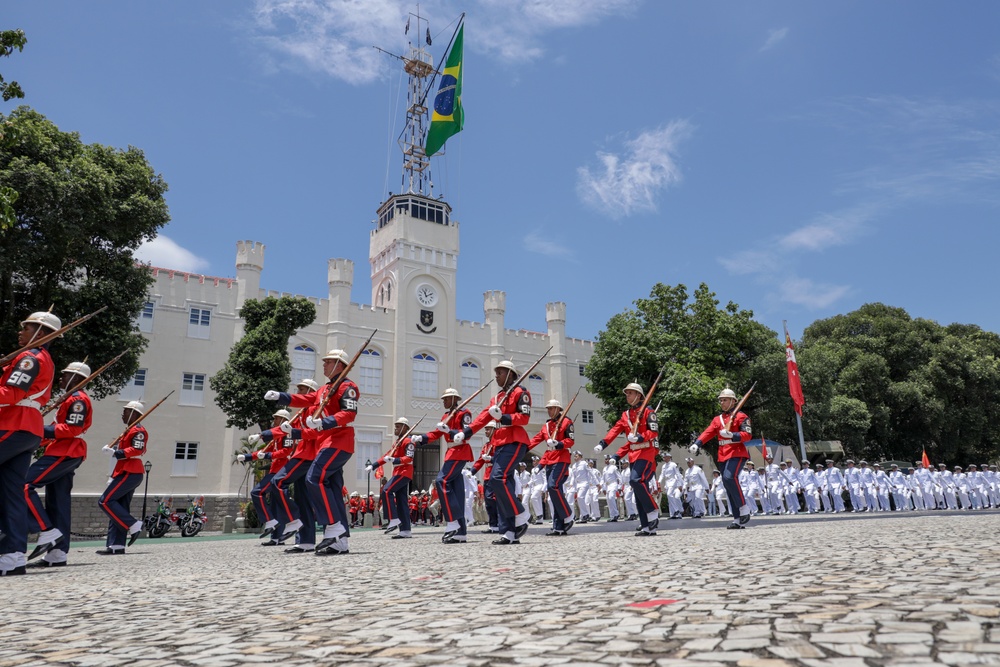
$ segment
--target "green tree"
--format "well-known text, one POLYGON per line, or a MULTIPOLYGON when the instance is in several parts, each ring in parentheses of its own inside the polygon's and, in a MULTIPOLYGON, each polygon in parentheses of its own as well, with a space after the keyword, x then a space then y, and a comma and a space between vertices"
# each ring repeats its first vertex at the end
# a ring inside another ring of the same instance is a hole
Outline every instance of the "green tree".
POLYGON ((918 460, 924 448, 934 461, 966 463, 996 458, 1000 450, 1000 408, 994 400, 1000 390, 1000 336, 975 326, 954 324, 944 327, 932 321, 912 318, 904 310, 873 302, 851 313, 813 322, 805 331, 799 350, 799 361, 807 403, 804 412, 805 429, 816 439, 840 439, 850 454, 872 460, 918 460))
POLYGON ((135 320, 144 304, 153 279, 147 268, 136 263, 132 253, 170 220, 164 196, 168 184, 151 168, 141 150, 133 147, 123 150, 97 144, 83 145, 77 133, 62 132, 44 116, 26 107, 21 107, 6 117, 0 115, 0 124, 12 129, 15 139, 0 146, 0 182, 11 186, 20 193, 14 207, 14 225, 0 231, 0 350, 15 350, 18 324, 29 312, 50 308, 66 323, 107 304, 106 312, 74 330, 51 347, 57 368, 86 356, 95 368, 125 349, 131 352, 90 386, 95 396, 102 397, 119 389, 133 376, 147 341, 136 331, 135 320))
POLYGON ((262 429, 270 427, 275 404, 262 400, 266 390, 288 387, 290 380, 291 365, 287 351, 289 338, 298 330, 309 325, 316 319, 315 304, 302 297, 268 297, 263 300, 248 300, 239 311, 245 323, 245 335, 233 346, 228 360, 221 370, 210 379, 210 386, 216 393, 216 403, 227 415, 227 426, 247 429, 256 424, 262 429))
MULTIPOLYGON (((18 197, 18 192, 5 184, 0 184, 0 230, 11 227, 15 221, 14 204, 18 197)), ((23 30, 14 30, 0 31, 0 57, 9 57, 15 49, 20 52, 23 48, 27 41, 23 30)), ((0 91, 5 102, 15 98, 24 98, 24 93, 17 81, 6 82, 0 74, 0 91)), ((0 123, 0 148, 13 139, 12 129, 8 123, 0 123)))
MULTIPOLYGON (((661 445, 686 444, 707 425, 718 409, 717 394, 728 385, 738 393, 745 392, 755 380, 759 383, 746 407, 757 428, 773 429, 773 437, 790 432, 788 425, 793 414, 790 400, 781 402, 774 400, 784 380, 784 352, 775 332, 752 320, 753 314, 731 302, 722 308, 706 284, 701 284, 691 298, 685 285, 670 286, 658 284, 652 288, 649 298, 636 300, 634 309, 613 316, 596 338, 594 354, 587 365, 588 389, 604 402, 603 417, 608 422, 617 421, 626 406, 622 390, 628 382, 639 381, 647 391, 661 368, 665 368, 664 376, 649 404, 658 409, 661 445)), ((782 390, 787 400, 787 386, 782 390)))

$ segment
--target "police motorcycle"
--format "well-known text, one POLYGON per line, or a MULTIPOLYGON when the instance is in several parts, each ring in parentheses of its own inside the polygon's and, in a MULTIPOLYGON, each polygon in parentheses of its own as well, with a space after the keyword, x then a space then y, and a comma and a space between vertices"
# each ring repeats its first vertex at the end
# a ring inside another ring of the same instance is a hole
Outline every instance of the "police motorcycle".
POLYGON ((194 499, 184 515, 180 517, 179 522, 182 536, 187 537, 196 536, 202 529, 207 521, 207 516, 204 510, 205 499, 203 495, 194 499))
POLYGON ((150 516, 144 519, 144 528, 149 538, 159 538, 164 536, 170 529, 170 528, 178 523, 178 514, 172 510, 172 496, 168 496, 162 499, 157 499, 157 507, 154 513, 150 516))

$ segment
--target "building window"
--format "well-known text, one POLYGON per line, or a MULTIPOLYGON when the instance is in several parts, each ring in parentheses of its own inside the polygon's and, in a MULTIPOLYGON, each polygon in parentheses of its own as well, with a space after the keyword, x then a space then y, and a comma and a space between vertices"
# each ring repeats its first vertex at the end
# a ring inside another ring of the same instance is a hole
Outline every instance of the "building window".
POLYGON ((438 365, 435 359, 431 355, 424 353, 418 353, 413 358, 413 397, 418 398, 438 398, 438 365))
POLYGON ((544 381, 542 377, 536 374, 530 374, 526 382, 527 388, 532 398, 532 405, 537 408, 545 406, 544 391, 544 381))
MULTIPOLYGON (((355 433, 355 441, 356 479, 363 482, 369 478, 365 468, 369 460, 373 464, 379 459, 383 452, 382 443, 384 437, 382 432, 357 429, 355 433)), ((373 486, 373 493, 377 496, 379 492, 379 482, 374 477, 374 470, 371 479, 373 486)))
POLYGON ((175 452, 172 469, 171 476, 197 476, 197 467, 198 443, 194 442, 177 442, 175 446, 175 452))
MULTIPOLYGON (((463 400, 473 395, 481 387, 481 372, 479 367, 474 361, 467 361, 462 363, 461 368, 461 379, 460 390, 463 400)), ((475 397, 471 404, 480 404, 482 395, 475 397)))
POLYGON ((291 375, 291 385, 293 388, 297 386, 298 382, 305 379, 313 379, 316 374, 316 353, 314 349, 307 345, 298 345, 294 349, 291 355, 291 362, 292 366, 291 375))
POLYGON ((382 380, 383 358, 377 350, 370 348, 364 350, 358 360, 359 374, 358 388, 362 395, 380 396, 382 393, 382 380))
POLYGON ((210 339, 211 310, 202 308, 192 307, 189 312, 188 337, 202 339, 210 339))
POLYGON ((144 387, 146 383, 147 373, 147 369, 138 369, 135 374, 128 383, 120 391, 119 396, 119 400, 124 401, 139 401, 143 400, 144 394, 144 387))
POLYGON ((590 410, 582 410, 580 418, 582 433, 586 435, 595 435, 594 411, 590 410))
POLYGON ((579 364, 579 374, 581 377, 585 376, 586 366, 586 364, 579 364))
POLYGON ((152 332, 155 303, 147 300, 144 305, 137 319, 137 324, 140 331, 147 333, 152 332))
POLYGON ((182 386, 179 405, 196 406, 204 406, 205 374, 193 373, 183 373, 182 380, 182 386))

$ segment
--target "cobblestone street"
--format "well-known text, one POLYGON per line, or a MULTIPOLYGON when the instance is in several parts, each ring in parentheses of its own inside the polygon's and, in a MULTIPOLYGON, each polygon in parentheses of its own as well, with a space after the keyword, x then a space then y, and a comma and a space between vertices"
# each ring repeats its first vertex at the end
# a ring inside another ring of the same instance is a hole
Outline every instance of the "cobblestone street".
POLYGON ((6 603, 0 635, 0 665, 195 665, 213 667, 247 664, 541 665, 545 664, 734 665, 741 667, 1000 664, 1000 513, 883 515, 845 519, 801 517, 780 521, 754 520, 747 531, 726 531, 724 519, 664 522, 657 538, 634 538, 630 524, 585 525, 564 538, 547 538, 534 526, 520 546, 496 547, 474 529, 467 545, 442 545, 438 530, 417 528, 412 540, 391 540, 377 531, 355 531, 349 556, 320 558, 261 548, 253 538, 141 539, 122 557, 98 557, 93 544, 73 544, 67 568, 40 569, 2 582, 6 603))

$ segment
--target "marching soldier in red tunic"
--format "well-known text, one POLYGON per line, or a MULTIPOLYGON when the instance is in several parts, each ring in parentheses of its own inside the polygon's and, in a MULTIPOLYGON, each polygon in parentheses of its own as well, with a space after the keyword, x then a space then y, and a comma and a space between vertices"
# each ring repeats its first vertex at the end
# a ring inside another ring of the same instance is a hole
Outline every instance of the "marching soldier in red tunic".
POLYGON ((631 383, 623 390, 629 407, 594 449, 599 453, 620 434, 627 434, 626 441, 611 458, 616 462, 627 456, 631 467, 629 483, 639 510, 640 530, 635 533, 636 536, 655 536, 658 525, 659 509, 648 484, 655 474, 656 464, 658 426, 655 412, 647 406, 638 414, 644 397, 643 387, 636 383, 631 383))
MULTIPOLYGON (((239 462, 251 462, 255 461, 268 463, 268 470, 250 492, 251 500, 258 516, 263 522, 263 530, 260 536, 261 540, 275 533, 280 537, 284 532, 284 525, 278 523, 278 513, 279 493, 275 488, 273 482, 274 476, 283 468, 291 453, 293 443, 280 428, 281 424, 291 420, 292 416, 287 410, 281 409, 273 414, 272 428, 261 433, 248 435, 247 442, 250 447, 255 447, 260 441, 266 444, 261 449, 236 456, 239 462)), ((279 544, 278 540, 271 538, 261 546, 275 546, 279 544)))
POLYGON ((99 506, 109 517, 109 527, 105 549, 96 552, 100 555, 124 555, 126 546, 131 546, 139 536, 142 528, 142 521, 137 519, 130 514, 130 505, 135 490, 144 479, 144 469, 140 457, 145 454, 148 444, 148 433, 141 423, 134 423, 146 412, 143 404, 137 401, 127 403, 122 414, 122 422, 127 425, 132 425, 114 446, 106 445, 101 449, 117 459, 109 484, 99 500, 99 506))
MULTIPOLYGON (((0 576, 25 574, 28 524, 24 485, 31 461, 31 454, 40 444, 43 434, 43 422, 40 409, 49 400, 55 368, 45 344, 20 353, 3 368, 0 378, 0 535, 0 576)), ((61 328, 60 319, 48 312, 35 312, 23 321, 18 336, 19 346, 25 347, 38 338, 61 328)))
POLYGON ((81 437, 91 427, 93 412, 90 397, 81 389, 76 388, 91 375, 91 368, 83 362, 72 362, 61 372, 60 389, 68 396, 59 407, 54 423, 44 426, 43 455, 29 468, 24 491, 29 510, 30 531, 40 533, 37 544, 28 561, 44 554, 44 559, 33 564, 41 567, 66 566, 71 524, 71 494, 75 471, 86 458, 87 444, 81 437), (44 508, 37 491, 41 487, 45 488, 45 501, 44 508))
POLYGON ((568 469, 571 462, 571 453, 575 440, 573 424, 569 418, 562 418, 563 407, 560 401, 554 399, 549 401, 546 407, 549 418, 540 431, 535 435, 530 444, 534 447, 544 441, 547 448, 539 465, 547 466, 546 475, 547 490, 553 511, 553 519, 552 530, 545 534, 551 536, 562 536, 567 534, 574 524, 573 511, 565 496, 563 485, 568 476, 568 469))
POLYGON ((496 422, 491 421, 484 428, 483 432, 486 438, 479 457, 473 464, 471 471, 474 477, 479 470, 485 467, 483 477, 484 481, 482 485, 484 504, 487 513, 488 523, 487 528, 480 532, 485 533, 498 533, 498 516, 496 497, 489 483, 490 476, 492 472, 493 437, 496 427, 496 422))
POLYGON ((374 467, 391 463, 393 467, 392 476, 381 491, 382 505, 386 510, 386 514, 389 522, 385 533, 390 533, 399 528, 398 534, 392 536, 392 539, 405 539, 411 537, 411 513, 415 507, 419 509, 419 498, 411 494, 408 502, 407 492, 413 477, 413 461, 415 447, 411 436, 403 437, 409 428, 408 419, 400 417, 394 423, 394 436, 397 440, 387 454, 376 461, 374 467))
POLYGON ((722 482, 727 494, 734 519, 728 529, 742 529, 750 519, 750 509, 739 483, 739 475, 744 465, 749 459, 749 454, 744 443, 752 438, 750 418, 743 412, 732 413, 737 401, 735 393, 727 387, 717 396, 723 413, 714 418, 708 427, 691 446, 692 452, 697 452, 700 447, 714 438, 718 439, 719 446, 717 459, 721 467, 722 482))

